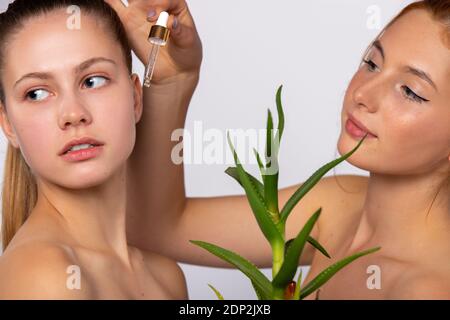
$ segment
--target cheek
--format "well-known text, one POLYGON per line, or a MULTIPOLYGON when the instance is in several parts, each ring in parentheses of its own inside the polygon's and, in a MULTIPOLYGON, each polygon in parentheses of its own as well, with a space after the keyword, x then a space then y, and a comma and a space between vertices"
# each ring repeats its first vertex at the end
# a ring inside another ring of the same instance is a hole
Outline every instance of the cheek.
MULTIPOLYGON (((103 104, 104 108, 99 108, 100 112, 94 115, 94 119, 98 119, 96 132, 113 148, 112 152, 117 155, 123 155, 126 159, 131 152, 134 146, 136 133, 135 126, 135 122, 133 104, 133 96, 129 93, 117 96, 109 104, 103 104)), ((119 92, 124 92, 124 89, 119 92)))
POLYGON ((420 119, 420 116, 410 113, 404 113, 400 112, 395 108, 390 108, 384 112, 380 122, 382 129, 386 151, 397 153, 409 154, 411 150, 415 148, 417 142, 416 141, 421 131, 422 133, 425 125, 420 119))
POLYGON ((387 162, 396 163, 406 170, 409 169, 416 172, 422 172, 448 156, 448 126, 443 119, 432 113, 429 108, 427 111, 418 111, 415 109, 408 112, 393 112, 390 114, 384 114, 382 126, 383 125, 384 141, 380 141, 380 153, 387 162))
POLYGON ((55 141, 55 137, 59 134, 57 128, 54 122, 54 118, 43 113, 35 114, 28 113, 15 116, 21 121, 15 121, 15 129, 20 149, 24 159, 31 168, 45 167, 45 164, 51 163, 50 159, 56 156, 59 150, 59 147, 55 141))

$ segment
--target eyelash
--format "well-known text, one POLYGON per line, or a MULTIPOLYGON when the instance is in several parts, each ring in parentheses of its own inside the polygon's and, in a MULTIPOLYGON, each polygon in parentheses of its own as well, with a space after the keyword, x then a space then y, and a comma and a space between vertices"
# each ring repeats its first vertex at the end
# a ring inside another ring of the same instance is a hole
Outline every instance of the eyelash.
POLYGON ((407 86, 403 85, 401 87, 406 98, 412 101, 420 103, 426 102, 430 101, 418 95, 407 86))
POLYGON ((372 60, 368 59, 363 59, 363 61, 368 67, 369 71, 371 71, 371 72, 378 68, 378 67, 372 60))
MULTIPOLYGON (((430 101, 418 95, 406 85, 402 85, 401 88, 406 99, 410 100, 411 101, 419 103, 427 102, 430 101)), ((368 59, 363 59, 363 61, 368 67, 368 71, 372 72, 377 69, 378 69, 378 67, 372 60, 368 59)))
MULTIPOLYGON (((88 80, 92 78, 99 77, 103 78, 107 81, 105 82, 109 82, 111 80, 107 77, 102 75, 93 75, 88 77, 83 80, 83 84, 88 80)), ((36 88, 31 90, 30 90, 25 93, 23 98, 26 100, 27 100, 29 93, 31 93, 35 91, 43 89, 44 88, 36 88)), ((30 100, 32 102, 38 102, 40 101, 30 100)), ((98 88, 94 88, 92 89, 96 89, 98 88)), ((103 84, 102 86, 99 87, 103 87, 103 84)))

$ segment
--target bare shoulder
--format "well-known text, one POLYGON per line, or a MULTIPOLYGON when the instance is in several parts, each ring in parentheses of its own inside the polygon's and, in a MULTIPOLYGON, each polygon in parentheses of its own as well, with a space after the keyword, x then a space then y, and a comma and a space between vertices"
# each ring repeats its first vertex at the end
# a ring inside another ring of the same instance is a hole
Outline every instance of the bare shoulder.
POLYGON ((136 248, 142 255, 146 266, 164 289, 170 293, 174 300, 183 300, 188 299, 188 295, 186 281, 183 271, 176 261, 168 257, 152 252, 136 248))
POLYGON ((78 286, 76 281, 72 282, 71 276, 75 276, 77 263, 75 258, 69 249, 59 244, 47 242, 27 242, 12 248, 8 247, 0 258, 0 299, 88 299, 93 298, 89 284, 85 283, 78 286))
MULTIPOLYGON (((304 226, 314 212, 321 208, 321 216, 311 232, 311 236, 321 241, 325 245, 330 241, 334 243, 345 234, 347 229, 353 222, 357 221, 358 215, 362 208, 366 193, 368 181, 368 177, 356 175, 340 175, 336 176, 328 176, 321 179, 304 196, 293 210, 290 218, 290 222, 286 224, 286 235, 291 238, 296 236, 300 227, 304 226)), ((279 194, 280 203, 286 203, 290 197, 294 194, 301 184, 290 187, 281 190, 279 194)), ((307 246, 300 260, 300 265, 311 265, 315 251, 312 246, 307 246)))
POLYGON ((419 299, 450 300, 450 270, 448 261, 448 257, 450 252, 450 246, 447 236, 439 245, 434 243, 432 248, 428 248, 426 252, 422 252, 418 255, 418 259, 415 263, 408 266, 389 291, 390 299, 419 299))
MULTIPOLYGON (((355 175, 338 175, 336 176, 327 176, 319 180, 315 186, 306 194, 299 204, 300 205, 317 207, 318 205, 332 208, 341 207, 358 208, 362 206, 367 189, 369 178, 365 176, 355 175)), ((294 193, 298 189, 300 185, 284 188, 282 197, 286 197, 294 193)))
POLYGON ((424 273, 404 277, 395 284, 389 293, 388 299, 392 299, 423 300, 427 299, 440 300, 450 300, 450 278, 441 275, 428 273, 422 272, 424 273))
MULTIPOLYGON (((369 178, 365 176, 355 175, 339 175, 335 176, 328 176, 321 179, 300 201, 298 211, 308 211, 307 218, 320 207, 322 208, 322 215, 318 222, 319 229, 331 222, 334 229, 336 226, 335 221, 338 220, 342 222, 346 219, 353 219, 352 213, 359 212, 363 205, 367 189, 369 178)), ((288 194, 292 195, 299 186, 294 186, 284 190, 281 198, 287 200, 288 194)))

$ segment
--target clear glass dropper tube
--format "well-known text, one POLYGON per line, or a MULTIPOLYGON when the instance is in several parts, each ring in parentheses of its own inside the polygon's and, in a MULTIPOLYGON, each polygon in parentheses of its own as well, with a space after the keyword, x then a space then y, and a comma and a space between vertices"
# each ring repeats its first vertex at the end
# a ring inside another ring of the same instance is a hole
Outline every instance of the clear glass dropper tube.
POLYGON ((144 86, 146 87, 150 87, 150 85, 156 63, 157 58, 161 44, 153 43, 152 47, 150 52, 149 59, 145 72, 144 79, 144 86))

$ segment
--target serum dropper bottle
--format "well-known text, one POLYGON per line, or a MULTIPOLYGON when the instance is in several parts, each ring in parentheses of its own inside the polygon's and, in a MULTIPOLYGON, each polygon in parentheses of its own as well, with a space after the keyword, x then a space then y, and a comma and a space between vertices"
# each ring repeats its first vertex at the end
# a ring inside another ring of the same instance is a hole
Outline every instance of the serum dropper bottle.
POLYGON ((170 31, 167 27, 167 23, 169 16, 168 12, 162 11, 159 16, 156 24, 151 27, 149 35, 148 40, 152 45, 150 52, 148 64, 147 64, 144 77, 144 86, 148 88, 150 84, 155 66, 160 47, 165 46, 167 42, 169 37, 170 31))

